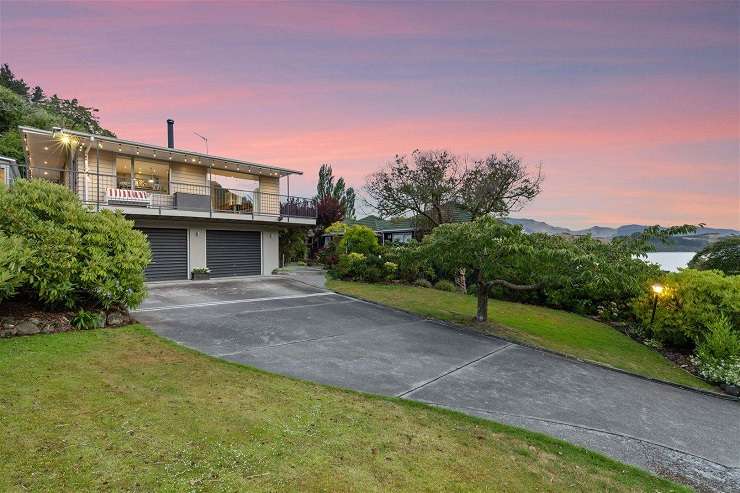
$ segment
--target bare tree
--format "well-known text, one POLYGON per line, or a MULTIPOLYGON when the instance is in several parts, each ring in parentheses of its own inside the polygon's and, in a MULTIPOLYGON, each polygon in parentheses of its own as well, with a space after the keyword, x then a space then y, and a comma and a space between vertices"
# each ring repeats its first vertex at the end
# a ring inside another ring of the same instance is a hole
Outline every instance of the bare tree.
POLYGON ((516 156, 510 153, 505 153, 501 155, 492 154, 485 159, 475 161, 462 173, 457 194, 457 203, 458 207, 470 213, 473 219, 486 215, 493 215, 505 216, 511 212, 519 210, 540 193, 543 180, 541 166, 537 168, 536 174, 530 174, 525 164, 516 156))
POLYGON ((417 150, 412 153, 413 163, 409 163, 406 156, 397 155, 394 160, 384 168, 369 176, 365 189, 375 205, 376 210, 383 216, 394 216, 412 212, 429 223, 430 229, 446 221, 445 207, 455 200, 460 176, 457 158, 446 151, 421 151, 417 150))

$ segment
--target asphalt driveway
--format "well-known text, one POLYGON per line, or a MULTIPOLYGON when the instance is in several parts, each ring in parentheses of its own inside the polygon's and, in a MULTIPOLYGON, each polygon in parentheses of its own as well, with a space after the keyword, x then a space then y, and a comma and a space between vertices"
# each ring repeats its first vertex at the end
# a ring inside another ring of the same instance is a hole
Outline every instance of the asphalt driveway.
POLYGON ((273 277, 206 282, 151 285, 149 297, 134 316, 163 336, 205 353, 282 374, 357 390, 417 400, 553 435, 624 461, 684 481, 706 490, 740 491, 740 403, 653 382, 513 344, 337 294, 292 279, 273 277))

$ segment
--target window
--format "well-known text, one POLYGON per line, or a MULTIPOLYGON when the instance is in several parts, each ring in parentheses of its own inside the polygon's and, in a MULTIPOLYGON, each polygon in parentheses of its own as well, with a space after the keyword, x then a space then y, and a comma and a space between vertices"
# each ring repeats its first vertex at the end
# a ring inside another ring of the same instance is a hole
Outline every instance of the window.
POLYGON ((392 233, 391 238, 391 242, 405 243, 409 242, 412 238, 412 233, 410 232, 403 232, 401 233, 392 233))
POLYGON ((116 160, 116 165, 117 187, 123 189, 130 189, 143 190, 158 193, 169 193, 169 165, 156 162, 138 159, 132 160, 130 157, 120 156, 116 160))
POLYGON ((8 174, 5 166, 1 165, 0 166, 0 184, 7 184, 8 182, 8 174))

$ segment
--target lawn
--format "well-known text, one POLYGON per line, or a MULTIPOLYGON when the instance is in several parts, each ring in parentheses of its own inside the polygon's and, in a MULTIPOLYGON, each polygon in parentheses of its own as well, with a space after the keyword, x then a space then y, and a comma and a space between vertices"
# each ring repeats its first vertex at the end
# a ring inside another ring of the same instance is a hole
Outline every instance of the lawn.
POLYGON ((405 401, 370 396, 300 381, 217 360, 167 342, 140 325, 124 328, 0 339, 0 491, 50 490, 225 491, 435 491, 687 491, 683 487, 570 445, 537 434, 405 401))
POLYGON ((536 306, 490 299, 487 323, 478 323, 473 320, 476 309, 476 298, 472 296, 426 288, 401 285, 371 284, 329 280, 326 287, 335 291, 409 311, 423 316, 466 325, 483 332, 555 351, 560 353, 622 369, 636 374, 703 389, 713 389, 713 387, 678 367, 658 353, 606 325, 573 313, 536 306))

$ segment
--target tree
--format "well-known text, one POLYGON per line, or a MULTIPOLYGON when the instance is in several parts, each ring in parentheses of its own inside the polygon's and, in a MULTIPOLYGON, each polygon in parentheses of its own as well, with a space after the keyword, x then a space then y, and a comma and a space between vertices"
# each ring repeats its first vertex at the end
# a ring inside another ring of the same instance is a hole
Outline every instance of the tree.
POLYGON ((306 243, 306 228, 299 228, 291 228, 281 231, 279 237, 279 242, 280 260, 283 265, 288 262, 304 260, 307 252, 306 243))
POLYGON ((688 267, 700 270, 719 270, 728 275, 736 275, 740 274, 740 236, 731 236, 719 240, 706 246, 695 255, 688 264, 688 267))
POLYGON ((543 178, 539 167, 535 176, 530 174, 520 158, 510 153, 505 153, 500 156, 492 154, 485 159, 474 161, 472 165, 465 169, 459 181, 459 188, 456 199, 457 207, 470 213, 472 219, 485 215, 492 214, 506 217, 510 212, 519 210, 540 193, 543 178))
POLYGON ((28 98, 29 90, 28 84, 22 79, 17 79, 7 63, 0 65, 0 86, 3 86, 9 89, 15 93, 25 98, 28 98))
POLYGON ((341 212, 341 218, 325 223, 321 223, 322 226, 327 226, 336 220, 349 219, 354 218, 355 212, 355 190, 351 187, 346 187, 345 179, 341 177, 334 181, 333 171, 331 166, 327 164, 322 164, 319 171, 316 200, 318 204, 324 203, 328 206, 333 208, 337 204, 341 212), (330 201, 325 199, 334 199, 330 201))
POLYGON ((425 151, 415 150, 412 154, 413 163, 409 163, 406 156, 396 155, 395 160, 382 169, 369 176, 365 189, 372 200, 381 216, 393 216, 414 213, 428 223, 427 228, 431 229, 445 222, 445 210, 449 203, 454 202, 458 191, 459 169, 457 158, 446 151, 425 151))
POLYGON ((40 86, 35 86, 32 93, 31 92, 30 101, 34 103, 41 103, 46 101, 46 96, 43 90, 40 86))
POLYGON ((514 280, 521 268, 536 259, 540 260, 545 258, 549 252, 533 248, 531 240, 522 230, 520 226, 508 225, 489 216, 482 216, 470 222, 443 224, 436 228, 424 238, 421 249, 423 255, 435 265, 449 272, 462 268, 471 271, 477 283, 477 306, 476 321, 487 321, 488 301, 491 288, 496 285, 515 290, 533 290, 541 287, 541 283, 537 281, 529 284, 517 284, 514 280))
POLYGON ((345 218, 342 206, 338 200, 331 196, 327 196, 318 200, 317 205, 317 219, 316 223, 319 229, 323 228, 334 223, 343 221, 345 218))

